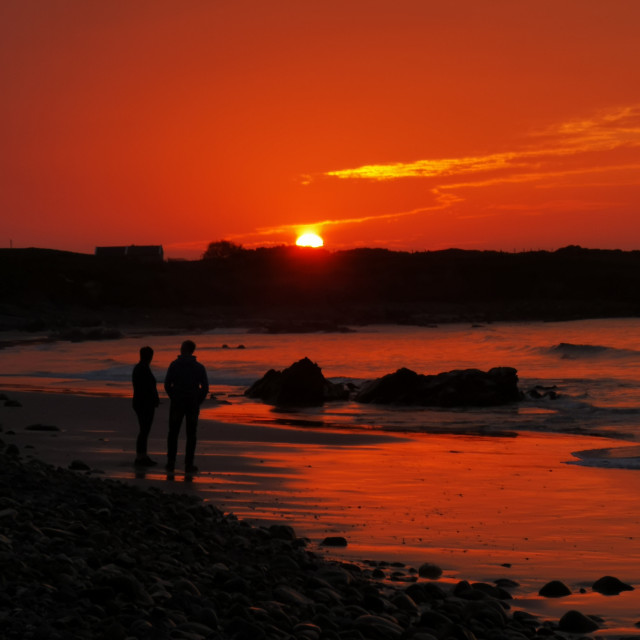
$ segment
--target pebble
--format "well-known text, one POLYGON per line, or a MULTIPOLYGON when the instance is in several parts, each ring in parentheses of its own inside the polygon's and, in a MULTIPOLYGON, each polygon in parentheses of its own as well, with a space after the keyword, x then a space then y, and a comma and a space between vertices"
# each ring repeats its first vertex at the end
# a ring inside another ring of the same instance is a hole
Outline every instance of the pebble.
POLYGON ((348 544, 346 538, 339 536, 331 536, 325 538, 320 544, 324 546, 341 547, 346 547, 348 544))
POLYGON ((443 570, 438 566, 434 564, 430 563, 423 563, 418 569, 418 573, 420 577, 431 579, 437 579, 442 576, 443 570))
POLYGON ((34 424, 26 426, 25 429, 29 431, 59 432, 60 428, 54 425, 47 425, 37 423, 39 424, 34 424))
POLYGON ((357 563, 328 559, 308 549, 308 543, 289 526, 253 527, 188 494, 168 494, 86 474, 80 465, 75 465, 80 472, 50 466, 33 459, 23 460, 0 445, 0 637, 7 640, 148 640, 444 640, 523 640, 562 639, 561 631, 584 633, 599 626, 592 618, 569 611, 558 625, 521 612, 511 613, 506 586, 463 581, 455 585, 437 583, 423 575, 435 576, 439 567, 427 563, 416 571, 399 563, 357 563))

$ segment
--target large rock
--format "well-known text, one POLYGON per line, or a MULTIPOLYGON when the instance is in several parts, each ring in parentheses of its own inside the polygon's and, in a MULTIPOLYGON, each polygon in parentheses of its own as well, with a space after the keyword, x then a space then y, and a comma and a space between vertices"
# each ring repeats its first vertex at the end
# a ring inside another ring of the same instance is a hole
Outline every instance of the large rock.
POLYGON ((322 406, 325 401, 347 399, 350 392, 344 386, 332 383, 323 376, 321 368, 309 359, 305 357, 282 371, 270 370, 260 379, 245 391, 245 395, 252 398, 258 398, 267 403, 279 406, 322 406))
POLYGON ((485 372, 475 369, 455 370, 434 375, 423 375, 405 368, 364 384, 356 395, 354 400, 364 403, 448 407, 471 406, 488 406, 505 404, 520 400, 521 394, 518 388, 517 370, 509 367, 497 367, 485 372))

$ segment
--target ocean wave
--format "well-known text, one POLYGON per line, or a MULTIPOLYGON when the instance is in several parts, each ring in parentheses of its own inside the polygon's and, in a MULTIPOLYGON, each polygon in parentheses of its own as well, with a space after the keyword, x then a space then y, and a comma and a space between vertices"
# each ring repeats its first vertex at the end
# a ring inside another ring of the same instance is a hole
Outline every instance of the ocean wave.
POLYGON ((631 469, 640 469, 640 445, 634 445, 630 446, 626 446, 580 451, 571 453, 578 460, 572 460, 568 463, 583 466, 606 468, 631 469))
POLYGON ((568 342, 563 342, 547 348, 543 348, 543 351, 559 356, 564 359, 597 358, 605 356, 610 357, 638 357, 640 354, 637 350, 627 349, 621 349, 614 347, 599 345, 566 343, 568 342))

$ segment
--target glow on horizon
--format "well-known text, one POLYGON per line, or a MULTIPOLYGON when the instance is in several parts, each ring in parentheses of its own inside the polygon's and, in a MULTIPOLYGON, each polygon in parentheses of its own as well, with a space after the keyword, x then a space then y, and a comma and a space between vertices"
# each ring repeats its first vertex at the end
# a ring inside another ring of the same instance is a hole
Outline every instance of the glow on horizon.
POLYGON ((419 0, 315 4, 284 0, 276 5, 255 0, 238 3, 143 1, 134 3, 85 0, 62 11, 48 0, 0 2, 0 76, 6 99, 0 102, 0 137, 3 142, 0 177, 1 247, 39 246, 92 253, 97 245, 163 244, 166 256, 198 259, 209 243, 224 238, 247 247, 288 245, 300 230, 331 229, 331 248, 380 247, 411 251, 450 248, 514 250, 555 249, 572 244, 597 248, 640 249, 640 85, 638 81, 640 1, 495 2, 419 0))

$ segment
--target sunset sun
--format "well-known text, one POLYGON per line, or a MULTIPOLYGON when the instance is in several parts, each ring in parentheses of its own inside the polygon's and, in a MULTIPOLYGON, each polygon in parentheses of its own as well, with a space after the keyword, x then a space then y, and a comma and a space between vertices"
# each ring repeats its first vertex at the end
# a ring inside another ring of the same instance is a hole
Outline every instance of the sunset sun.
POLYGON ((314 233, 304 233, 297 238, 296 243, 297 246, 306 247, 310 247, 315 248, 322 247, 324 243, 322 238, 318 235, 314 233))

